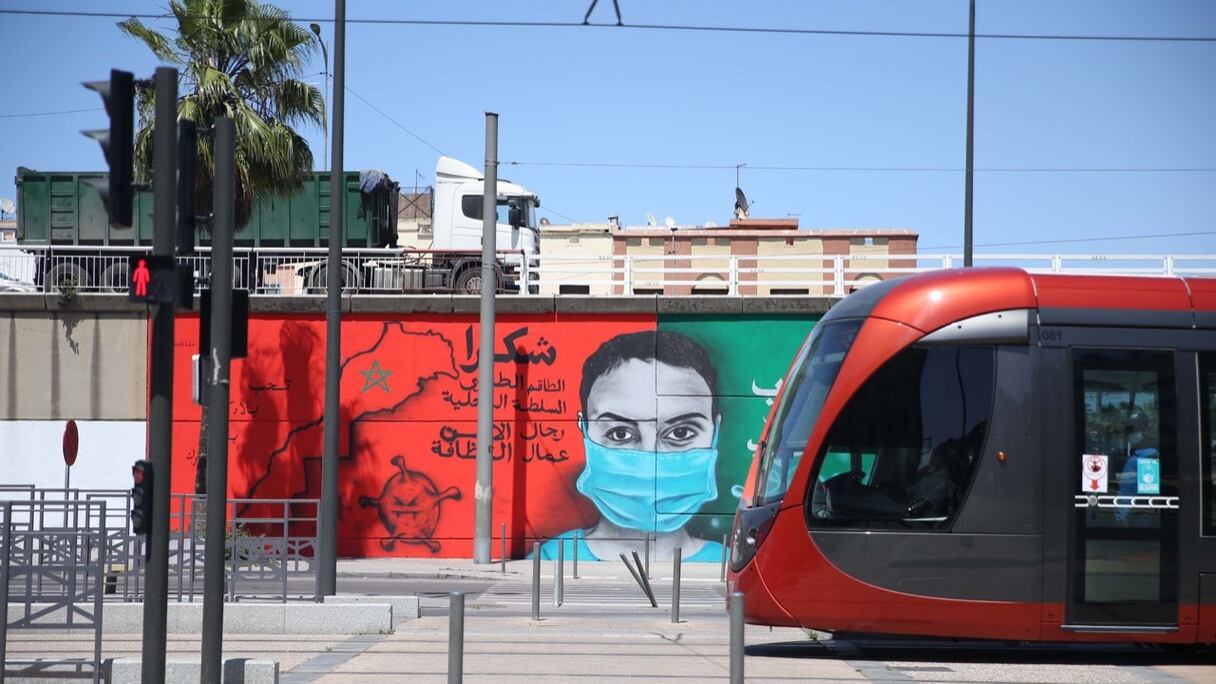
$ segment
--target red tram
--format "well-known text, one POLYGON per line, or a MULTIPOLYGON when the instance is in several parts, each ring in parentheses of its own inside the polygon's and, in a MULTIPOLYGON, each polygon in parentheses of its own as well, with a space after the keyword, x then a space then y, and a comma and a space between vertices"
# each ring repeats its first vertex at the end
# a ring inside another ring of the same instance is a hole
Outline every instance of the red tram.
POLYGON ((744 592, 746 621, 836 631, 1021 640, 1216 643, 1216 279, 1032 275, 1016 269, 972 269, 936 272, 868 286, 834 306, 815 327, 790 370, 756 453, 735 522, 730 561, 730 589, 744 592))

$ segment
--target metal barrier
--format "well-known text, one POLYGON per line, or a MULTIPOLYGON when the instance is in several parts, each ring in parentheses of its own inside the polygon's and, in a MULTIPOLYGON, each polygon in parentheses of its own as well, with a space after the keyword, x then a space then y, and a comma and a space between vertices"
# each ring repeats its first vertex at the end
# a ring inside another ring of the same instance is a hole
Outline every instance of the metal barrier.
POLYGON ((56 665, 92 667, 94 682, 100 682, 102 671, 101 644, 103 613, 103 568, 107 560, 106 502, 87 500, 38 500, 2 501, 0 524, 0 616, 0 684, 5 680, 5 671, 9 665, 25 666, 24 675, 56 665), (7 635, 10 628, 38 630, 91 628, 95 634, 92 661, 78 659, 21 661, 7 659, 7 635), (61 516, 65 525, 42 527, 36 523, 46 519, 47 513, 53 518, 61 516), (9 608, 20 606, 14 619, 9 608))
MULTIPOLYGON (((226 544, 222 551, 227 559, 225 585, 228 600, 321 600, 313 558, 318 547, 319 499, 230 499, 228 504, 226 544)), ((145 539, 129 532, 130 491, 126 490, 42 489, 29 485, 0 485, 0 499, 12 499, 18 506, 10 523, 18 530, 33 531, 48 529, 99 529, 97 548, 102 562, 104 594, 126 602, 143 601, 143 573, 145 566, 145 539), (49 505, 52 500, 64 500, 80 508, 49 505)), ((169 600, 179 602, 201 602, 206 553, 205 540, 205 495, 173 494, 170 501, 169 600)))
MULTIPOLYGON (((689 254, 572 256, 559 254, 525 255, 506 250, 499 254, 504 270, 500 292, 529 294, 653 295, 806 296, 841 297, 874 282, 921 272, 962 266, 961 254, 781 254, 777 255, 689 254)), ((143 247, 26 247, 0 250, 0 292, 126 292, 128 259, 143 247)), ((341 281, 345 290, 359 295, 460 292, 467 289, 456 269, 473 264, 468 253, 439 250, 387 249, 345 249, 342 258, 341 281)), ((1125 254, 1009 254, 975 254, 976 266, 1014 266, 1035 273, 1216 276, 1216 254, 1182 255, 1125 254)), ((323 295, 328 278, 325 248, 237 248, 234 252, 234 287, 260 295, 323 295)), ((178 258, 192 267, 197 289, 210 278, 210 250, 203 247, 196 256, 178 258)))

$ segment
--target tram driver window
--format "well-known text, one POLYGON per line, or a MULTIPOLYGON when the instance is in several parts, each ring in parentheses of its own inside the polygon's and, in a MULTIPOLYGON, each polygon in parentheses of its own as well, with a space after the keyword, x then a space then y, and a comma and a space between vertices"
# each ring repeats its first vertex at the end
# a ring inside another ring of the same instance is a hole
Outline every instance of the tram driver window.
POLYGON ((993 395, 995 350, 992 346, 914 347, 902 351, 880 369, 853 396, 832 427, 819 463, 810 503, 810 523, 817 527, 853 527, 877 529, 947 529, 958 511, 972 479, 985 439, 993 395))

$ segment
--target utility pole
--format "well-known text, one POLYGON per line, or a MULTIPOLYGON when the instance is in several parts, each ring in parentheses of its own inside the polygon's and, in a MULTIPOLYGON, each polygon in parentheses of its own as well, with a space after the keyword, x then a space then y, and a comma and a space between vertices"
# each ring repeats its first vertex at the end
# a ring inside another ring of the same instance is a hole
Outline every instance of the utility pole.
MULTIPOLYGON (((148 450, 154 476, 152 486, 153 514, 151 522, 143 615, 142 681, 146 684, 165 681, 168 577, 169 516, 171 474, 173 371, 175 314, 174 303, 157 303, 153 312, 150 373, 150 402, 148 424, 148 450)), ((169 67, 158 67, 155 72, 155 127, 153 133, 153 169, 154 215, 153 255, 171 258, 175 255, 177 144, 177 70, 169 67)))
POLYGON ((210 362, 204 365, 211 377, 201 380, 207 383, 210 414, 208 429, 207 508, 205 554, 201 676, 201 684, 221 684, 223 669, 223 612, 224 608, 226 495, 227 486, 232 306, 234 210, 235 196, 235 128, 231 118, 221 117, 215 121, 212 243, 210 287, 210 350, 199 350, 210 355, 210 362))
POLYGON ((483 199, 482 280, 480 296, 480 334, 475 504, 474 563, 491 563, 492 507, 492 440, 494 393, 493 368, 495 315, 496 271, 497 191, 497 150, 498 114, 486 111, 484 193, 483 199))
POLYGON ((342 257, 345 182, 343 152, 344 130, 344 114, 345 0, 335 0, 333 119, 330 207, 330 227, 326 276, 327 299, 326 308, 326 352, 322 472, 320 512, 318 583, 321 595, 336 594, 336 571, 338 518, 339 508, 338 493, 340 414, 340 364, 342 257))
POLYGON ((975 44, 975 0, 970 0, 968 46, 967 116, 966 129, 966 139, 964 229, 964 267, 972 267, 973 253, 973 146, 974 110, 974 66, 975 44))

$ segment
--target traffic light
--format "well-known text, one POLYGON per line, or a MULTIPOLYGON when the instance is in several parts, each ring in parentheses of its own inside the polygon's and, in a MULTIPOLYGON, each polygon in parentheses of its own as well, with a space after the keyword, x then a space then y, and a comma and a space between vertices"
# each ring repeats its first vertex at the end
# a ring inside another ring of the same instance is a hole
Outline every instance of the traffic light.
POLYGON ((134 78, 132 73, 118 70, 111 70, 110 81, 86 82, 84 86, 100 94, 110 119, 109 130, 82 131, 85 135, 99 141, 109 166, 108 184, 101 191, 107 206, 110 225, 128 227, 132 225, 132 213, 134 170, 134 78))
POLYGON ((131 490, 131 499, 132 507, 130 512, 132 532, 137 535, 147 535, 151 533, 153 510, 153 477, 152 462, 145 460, 138 460, 132 467, 133 486, 131 490))
POLYGON ((195 251, 196 205, 196 192, 197 132, 195 121, 181 118, 178 122, 178 155, 177 184, 176 253, 180 256, 194 255, 195 251))

